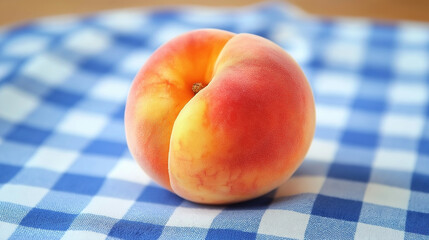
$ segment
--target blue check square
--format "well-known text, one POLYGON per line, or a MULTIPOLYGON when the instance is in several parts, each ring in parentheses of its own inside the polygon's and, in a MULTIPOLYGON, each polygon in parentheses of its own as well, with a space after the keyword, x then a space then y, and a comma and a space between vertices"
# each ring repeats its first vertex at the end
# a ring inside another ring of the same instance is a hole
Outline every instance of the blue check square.
POLYGON ((162 188, 149 185, 149 186, 146 187, 138 198, 137 201, 146 202, 152 202, 156 203, 161 201, 163 204, 176 206, 180 205, 183 201, 183 199, 174 194, 169 191, 162 188))
POLYGON ((418 173, 414 173, 412 177, 411 185, 411 189, 415 191, 419 191, 427 193, 429 193, 429 175, 422 174, 418 173))
POLYGON ((118 157, 122 156, 124 152, 128 149, 127 144, 122 142, 116 142, 104 140, 94 140, 82 151, 86 153, 97 154, 98 154, 116 157, 118 157))
POLYGON ((100 188, 103 182, 103 178, 97 177, 88 176, 76 174, 65 173, 58 181, 53 188, 55 190, 61 191, 79 193, 77 194, 95 195, 100 188))
POLYGON ((6 183, 12 179, 21 169, 21 167, 18 167, 9 165, 1 164, 0 162, 0 183, 6 183))
POLYGON ((225 229, 215 229, 211 228, 208 232, 206 238, 206 240, 225 239, 229 239, 233 240, 237 239, 255 239, 256 237, 256 233, 252 232, 246 232, 237 230, 225 229))
POLYGON ((349 200, 321 195, 319 195, 316 199, 313 207, 312 214, 324 217, 333 218, 341 220, 351 221, 358 222, 362 204, 363 203, 359 201, 349 200))
POLYGON ((358 131, 346 130, 343 135, 341 141, 342 143, 346 144, 362 146, 366 147, 373 148, 377 145, 378 140, 378 136, 374 133, 358 131))
POLYGON ((361 71, 361 75, 367 78, 373 78, 379 80, 388 79, 392 78, 393 74, 392 71, 389 66, 390 64, 387 64, 388 66, 376 66, 368 64, 367 64, 363 66, 361 71))
POLYGON ((386 101, 378 99, 372 99, 360 98, 358 99, 357 99, 353 102, 352 107, 354 109, 358 109, 366 111, 370 111, 372 112, 379 113, 385 111, 386 107, 386 101))
POLYGON ((51 133, 51 131, 24 125, 17 125, 6 137, 6 139, 24 143, 36 145, 40 145, 44 140, 48 138, 51 133))
MULTIPOLYGON (((386 48, 381 46, 369 46, 368 57, 363 66, 361 70, 363 75, 373 77, 380 79, 386 79, 392 75, 391 61, 393 53, 390 48, 386 48)), ((384 92, 385 90, 380 91, 380 89, 375 89, 380 93, 384 92)))
POLYGON ((114 114, 113 117, 116 119, 122 120, 124 119, 125 109, 125 105, 121 105, 114 114))
POLYGON ((418 150, 418 152, 427 156, 429 156, 429 139, 421 139, 419 143, 418 150))
POLYGON ((20 225, 36 228, 63 231, 67 230, 73 221, 76 216, 75 214, 71 214, 60 212, 35 208, 33 208, 24 218, 21 222, 20 225))
POLYGON ((114 69, 114 64, 112 63, 101 61, 100 59, 94 58, 89 58, 84 60, 80 63, 80 68, 85 71, 92 72, 90 73, 100 74, 108 72, 114 69))
POLYGON ((123 45, 131 47, 140 47, 144 45, 145 43, 145 39, 141 37, 128 35, 126 34, 125 34, 118 33, 114 35, 114 39, 117 44, 123 45))
POLYGON ((397 34, 398 28, 396 25, 385 23, 376 23, 372 25, 372 30, 371 32, 369 44, 372 46, 382 47, 390 49, 394 49, 395 44, 395 40, 394 36, 397 34))
POLYGON ((421 234, 429 235, 429 213, 425 213, 412 211, 408 211, 405 231, 421 234))
POLYGON ((83 96, 72 92, 59 89, 53 89, 45 98, 45 100, 52 103, 60 105, 66 107, 71 107, 76 104, 79 100, 83 98, 83 96))
POLYGON ((115 237, 123 239, 131 239, 129 240, 138 239, 156 239, 162 234, 163 226, 152 224, 147 223, 130 221, 126 220, 120 220, 113 226, 109 234, 109 236, 115 237))
POLYGON ((367 182, 369 179, 371 170, 369 167, 365 167, 356 165, 333 163, 330 168, 328 174, 328 176, 334 178, 351 180, 356 181, 367 182))

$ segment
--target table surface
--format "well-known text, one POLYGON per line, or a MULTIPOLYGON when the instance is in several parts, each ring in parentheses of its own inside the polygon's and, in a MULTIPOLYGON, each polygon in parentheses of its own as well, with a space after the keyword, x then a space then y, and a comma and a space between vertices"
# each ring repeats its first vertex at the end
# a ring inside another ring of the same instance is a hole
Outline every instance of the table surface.
POLYGON ((46 19, 0 30, 0 239, 268 239, 429 239, 429 25, 408 22, 383 23, 362 19, 325 19, 304 14, 288 5, 279 3, 266 3, 254 7, 231 9, 192 8, 134 9, 93 15, 46 19), (272 40, 291 54, 302 67, 312 87, 316 102, 317 120, 316 133, 310 149, 302 165, 291 179, 270 193, 252 201, 227 206, 208 206, 191 203, 156 185, 139 168, 128 151, 124 136, 123 117, 128 88, 137 71, 157 47, 179 34, 194 29, 208 27, 256 34, 272 40))
MULTIPOLYGON (((56 15, 61 14, 84 13, 89 13, 104 10, 133 7, 148 7, 172 5, 181 5, 186 4, 221 7, 224 6, 243 6, 260 2, 260 0, 218 0, 214 1, 206 0, 112 0, 108 1, 102 0, 97 0, 87 1, 83 0, 65 1, 43 0, 36 1, 26 0, 18 1, 0 1, 0 26, 6 24, 30 20, 39 17, 56 15)), ((379 0, 375 1, 371 0, 327 0, 323 1, 313 0, 289 0, 289 2, 294 4, 311 14, 317 14, 325 16, 343 16, 366 17, 384 20, 400 20, 429 21, 429 3, 424 0, 379 0)))

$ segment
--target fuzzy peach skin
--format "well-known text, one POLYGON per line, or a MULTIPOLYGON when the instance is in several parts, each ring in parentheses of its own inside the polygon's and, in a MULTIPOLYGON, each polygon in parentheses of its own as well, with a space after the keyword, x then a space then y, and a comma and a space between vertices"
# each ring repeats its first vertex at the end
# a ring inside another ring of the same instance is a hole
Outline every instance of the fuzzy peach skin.
POLYGON ((315 126, 315 107, 311 89, 302 71, 296 62, 281 48, 268 40, 251 34, 235 34, 220 30, 204 29, 190 32, 175 38, 159 48, 148 60, 139 72, 131 87, 126 106, 125 117, 125 127, 128 146, 133 156, 146 173, 161 185, 182 197, 194 202, 210 204, 222 204, 238 202, 258 197, 276 188, 290 177, 302 162, 313 138, 315 126), (195 83, 201 83, 205 87, 195 94, 192 88, 195 83))

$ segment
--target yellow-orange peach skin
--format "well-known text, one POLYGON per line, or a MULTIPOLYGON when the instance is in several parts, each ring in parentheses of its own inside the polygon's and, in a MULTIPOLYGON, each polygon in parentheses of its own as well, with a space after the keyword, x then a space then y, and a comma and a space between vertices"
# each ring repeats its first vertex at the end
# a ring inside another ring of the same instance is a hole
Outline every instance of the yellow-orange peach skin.
POLYGON ((293 174, 303 160, 313 138, 315 126, 315 112, 314 101, 311 89, 300 67, 285 51, 269 40, 250 34, 235 34, 220 30, 204 29, 190 32, 175 38, 159 48, 148 60, 137 75, 131 87, 126 106, 125 123, 127 143, 134 158, 147 174, 164 187, 184 198, 194 202, 210 204, 222 204, 238 202, 258 197, 276 188, 293 174), (195 83, 201 83, 204 88, 197 93, 192 90, 195 83))

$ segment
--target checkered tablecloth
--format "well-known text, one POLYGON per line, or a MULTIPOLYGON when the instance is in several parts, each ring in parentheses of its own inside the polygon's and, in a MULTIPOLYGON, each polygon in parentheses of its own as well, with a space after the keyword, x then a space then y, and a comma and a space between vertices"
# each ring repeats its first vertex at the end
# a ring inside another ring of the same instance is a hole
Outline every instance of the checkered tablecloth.
POLYGON ((284 4, 271 2, 245 8, 229 9, 198 8, 194 7, 122 10, 87 16, 69 16, 44 19, 21 25, 4 28, 0 31, 0 239, 284 239, 429 239, 429 80, 429 25, 407 22, 383 23, 360 19, 322 19, 306 15, 284 4), (317 110, 317 126, 314 140, 305 161, 292 178, 278 189, 258 199, 233 205, 215 206, 198 205, 182 199, 155 184, 142 172, 129 154, 124 136, 123 116, 127 92, 135 74, 151 53, 161 44, 179 34, 197 28, 218 28, 236 32, 248 32, 271 39, 289 52, 303 68, 313 88, 317 110))

